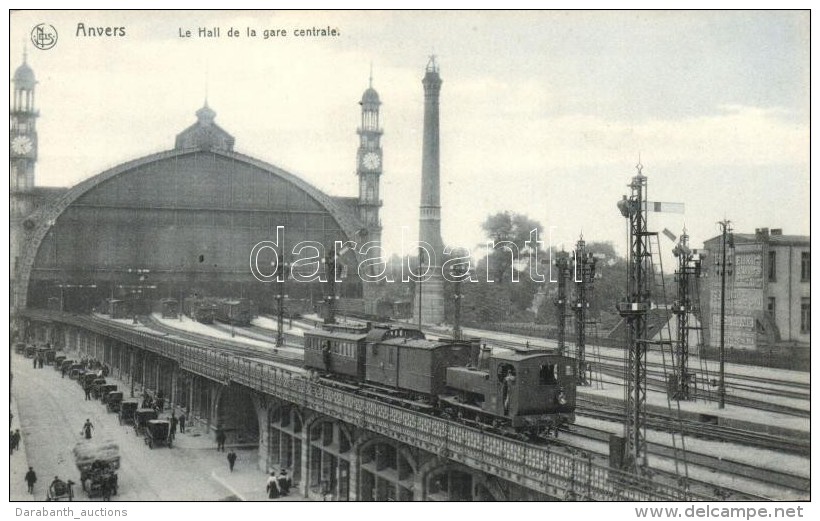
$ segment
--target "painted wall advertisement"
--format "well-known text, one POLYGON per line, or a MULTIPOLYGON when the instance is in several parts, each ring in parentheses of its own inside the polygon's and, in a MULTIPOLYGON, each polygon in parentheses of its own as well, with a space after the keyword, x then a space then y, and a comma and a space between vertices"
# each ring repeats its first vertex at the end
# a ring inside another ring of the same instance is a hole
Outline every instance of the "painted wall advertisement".
MULTIPOLYGON (((755 315, 766 309, 764 286, 763 244, 739 244, 727 253, 728 269, 732 271, 726 282, 725 319, 725 345, 730 348, 743 349, 756 349, 755 315)), ((721 276, 711 277, 710 306, 711 313, 710 322, 710 337, 712 346, 719 346, 720 334, 721 276)))

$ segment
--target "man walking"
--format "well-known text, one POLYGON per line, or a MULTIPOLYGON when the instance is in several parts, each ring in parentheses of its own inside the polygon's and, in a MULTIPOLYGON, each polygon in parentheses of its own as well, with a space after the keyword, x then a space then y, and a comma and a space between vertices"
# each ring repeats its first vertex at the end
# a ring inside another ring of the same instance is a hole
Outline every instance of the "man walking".
POLYGON ((237 456, 235 452, 231 451, 229 451, 227 455, 227 458, 229 465, 230 472, 233 472, 234 467, 237 456))
POLYGON ((29 469, 24 478, 28 486, 28 492, 33 494, 33 489, 35 482, 36 484, 37 478, 35 471, 34 473, 33 467, 29 467, 29 469))
POLYGON ((174 413, 173 411, 172 414, 169 420, 170 424, 170 438, 171 440, 175 439, 175 436, 177 428, 177 422, 178 422, 177 418, 174 413))
POLYGON ((217 450, 224 452, 225 446, 226 436, 224 431, 221 426, 218 426, 216 432, 217 450))
POLYGON ((182 412, 179 417, 178 421, 179 421, 180 432, 185 434, 185 427, 186 417, 184 413, 185 412, 182 412))
POLYGON ((19 444, 21 439, 21 435, 19 429, 16 429, 14 432, 12 441, 14 450, 18 450, 19 448, 19 444))

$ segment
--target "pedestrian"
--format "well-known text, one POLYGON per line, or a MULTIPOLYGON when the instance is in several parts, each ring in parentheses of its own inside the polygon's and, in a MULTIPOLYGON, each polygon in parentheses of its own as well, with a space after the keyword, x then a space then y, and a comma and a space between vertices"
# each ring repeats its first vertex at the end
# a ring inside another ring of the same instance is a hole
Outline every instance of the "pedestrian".
POLYGON ((62 365, 61 368, 61 372, 62 378, 64 378, 66 374, 67 370, 67 366, 66 365, 62 365))
POLYGON ((44 358, 42 357, 38 357, 38 365, 40 369, 42 369, 44 365, 44 358))
POLYGON ((36 484, 37 478, 35 471, 34 473, 33 467, 29 467, 29 469, 24 478, 24 480, 28 486, 28 492, 33 494, 33 489, 35 482, 36 484))
POLYGON ((231 451, 228 452, 227 456, 230 472, 233 472, 234 467, 237 457, 236 453, 231 450, 231 451))
POLYGON ((92 388, 90 384, 84 386, 85 396, 85 400, 91 400, 91 396, 92 388))
POLYGON ((217 450, 224 452, 225 446, 226 436, 224 431, 221 426, 217 426, 216 432, 217 450))
POLYGON ((37 357, 36 355, 33 359, 33 368, 36 369, 37 367, 37 357))
POLYGON ((14 449, 14 432, 10 430, 10 457, 13 453, 14 449))
POLYGON ((170 438, 172 441, 175 437, 177 426, 178 421, 173 411, 172 414, 169 420, 170 424, 170 438))
POLYGON ((21 435, 19 429, 15 429, 15 431, 13 435, 13 446, 14 450, 18 450, 19 448, 19 444, 21 439, 21 435))
POLYGON ((185 432, 185 427, 186 417, 184 413, 185 412, 181 413, 178 420, 179 424, 180 432, 183 433, 185 432))
POLYGON ((278 484, 281 496, 285 496, 288 495, 291 485, 291 480, 286 469, 281 469, 280 474, 278 478, 278 484))
POLYGON ((91 423, 89 419, 87 419, 84 425, 83 425, 81 433, 83 433, 85 437, 85 439, 91 439, 92 437, 91 432, 94 428, 93 424, 91 423))
POLYGON ((266 488, 268 495, 268 499, 274 499, 279 497, 279 491, 276 474, 275 472, 271 472, 270 476, 267 481, 266 488))

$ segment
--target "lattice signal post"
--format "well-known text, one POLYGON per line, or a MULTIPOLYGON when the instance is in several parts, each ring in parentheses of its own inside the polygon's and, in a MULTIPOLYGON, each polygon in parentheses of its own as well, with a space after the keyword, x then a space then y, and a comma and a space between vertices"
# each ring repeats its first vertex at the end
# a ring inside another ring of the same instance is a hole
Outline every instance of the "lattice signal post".
POLYGON ((646 406, 646 362, 647 340, 647 313, 651 306, 651 277, 645 199, 647 180, 641 173, 642 167, 639 163, 638 172, 629 185, 630 197, 626 196, 618 203, 618 207, 624 217, 628 219, 629 233, 629 251, 627 281, 627 300, 617 305, 620 315, 625 319, 627 327, 627 346, 628 356, 626 386, 626 408, 625 431, 626 442, 625 467, 635 471, 647 465, 647 456, 645 446, 646 406))
POLYGON ((585 357, 586 337, 586 329, 588 318, 589 300, 595 275, 596 260, 591 253, 586 251, 586 244, 582 236, 576 244, 576 254, 575 297, 573 308, 576 324, 577 367, 578 383, 585 386, 589 384, 587 365, 585 357))
POLYGON ((676 274, 677 284, 677 298, 672 309, 676 317, 677 333, 675 359, 675 387, 673 391, 673 398, 680 400, 691 400, 691 391, 690 386, 693 376, 689 371, 689 333, 693 328, 690 324, 690 317, 696 308, 694 301, 698 296, 693 289, 697 278, 701 276, 701 254, 689 247, 689 237, 685 230, 673 250, 673 254, 678 260, 678 266, 676 274))
POLYGON ((637 166, 638 173, 629 183, 630 195, 624 196, 617 206, 624 218, 628 219, 629 237, 629 246, 627 274, 627 296, 625 301, 618 304, 619 314, 625 319, 627 332, 626 403, 625 434, 627 444, 624 464, 627 469, 638 472, 647 466, 647 456, 645 444, 646 414, 646 354, 652 341, 647 328, 647 315, 652 306, 652 289, 655 277, 653 266, 651 239, 659 234, 647 230, 647 211, 683 213, 683 205, 678 203, 648 202, 647 197, 647 178, 642 173, 640 161, 637 166))
POLYGON ((558 332, 558 349, 559 353, 564 353, 565 349, 566 333, 567 302, 567 280, 570 275, 570 261, 568 252, 561 251, 556 253, 555 265, 557 272, 558 293, 554 301, 556 309, 558 332))

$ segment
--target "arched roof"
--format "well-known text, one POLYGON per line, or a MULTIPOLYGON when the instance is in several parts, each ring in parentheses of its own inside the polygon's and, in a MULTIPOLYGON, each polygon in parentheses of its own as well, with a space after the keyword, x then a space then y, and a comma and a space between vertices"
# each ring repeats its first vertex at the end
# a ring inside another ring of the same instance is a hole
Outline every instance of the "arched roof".
MULTIPOLYGON (((20 307, 26 307, 29 282, 40 247, 51 228, 62 214, 78 199, 106 181, 135 170, 145 165, 169 159, 204 152, 199 148, 176 149, 158 153, 123 163, 85 180, 72 187, 55 200, 44 206, 25 220, 24 227, 26 234, 25 245, 19 262, 18 293, 20 297, 20 307)), ((338 224, 345 235, 345 240, 357 240, 361 227, 355 215, 332 198, 315 187, 293 174, 266 162, 229 150, 211 148, 207 152, 255 167, 292 184, 306 193, 324 207, 338 224)))

